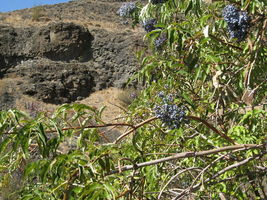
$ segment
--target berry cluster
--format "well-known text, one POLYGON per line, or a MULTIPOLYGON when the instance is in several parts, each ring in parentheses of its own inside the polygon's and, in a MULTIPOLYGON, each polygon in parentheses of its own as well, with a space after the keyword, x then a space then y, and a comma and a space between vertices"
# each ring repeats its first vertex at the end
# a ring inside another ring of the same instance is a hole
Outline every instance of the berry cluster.
POLYGON ((228 5, 223 9, 222 13, 222 17, 223 15, 225 21, 227 22, 228 28, 229 33, 231 38, 235 38, 239 40, 237 41, 241 41, 244 40, 248 32, 250 20, 250 18, 247 13, 248 12, 241 11, 234 6, 232 5, 228 5))
POLYGON ((167 1, 165 0, 151 0, 151 3, 155 5, 156 4, 165 3, 167 1))
POLYGON ((157 24, 157 20, 155 19, 149 19, 144 22, 143 23, 143 28, 144 28, 146 32, 150 32, 156 29, 155 25, 157 24))
POLYGON ((123 3, 121 7, 119 9, 117 13, 120 15, 118 16, 125 17, 130 17, 133 12, 134 12, 136 8, 136 4, 133 2, 126 2, 128 3, 123 3))
POLYGON ((173 95, 171 95, 165 96, 164 92, 160 92, 158 95, 162 100, 162 104, 160 105, 155 106, 154 110, 156 117, 158 117, 163 123, 163 125, 168 127, 171 129, 175 129, 179 128, 182 122, 186 122, 186 116, 185 107, 179 107, 178 105, 174 104, 174 99, 173 95))
POLYGON ((154 44, 156 48, 157 49, 161 49, 161 48, 166 41, 167 39, 166 35, 162 35, 160 36, 154 40, 154 44))

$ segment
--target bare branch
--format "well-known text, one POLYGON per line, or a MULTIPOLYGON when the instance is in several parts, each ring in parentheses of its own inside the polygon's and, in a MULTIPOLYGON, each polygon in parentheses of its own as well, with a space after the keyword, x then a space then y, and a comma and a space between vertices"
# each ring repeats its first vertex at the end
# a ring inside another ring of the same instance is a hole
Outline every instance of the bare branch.
MULTIPOLYGON (((103 124, 91 125, 85 126, 69 127, 60 129, 61 131, 74 130, 84 129, 95 128, 101 128, 105 127, 118 126, 126 126, 134 128, 135 126, 131 124, 125 123, 106 123, 108 124, 103 124)), ((55 133, 58 131, 56 130, 48 130, 50 131, 46 131, 46 133, 55 133)), ((17 134, 17 132, 5 132, 7 133, 2 133, 5 134, 17 134)))
POLYGON ((120 170, 114 170, 108 173, 107 175, 109 175, 131 170, 141 168, 147 166, 154 165, 165 162, 173 160, 182 159, 180 158, 199 157, 214 154, 225 151, 242 150, 246 150, 258 148, 262 148, 265 146, 262 144, 259 145, 255 144, 246 144, 242 145, 236 145, 223 147, 216 149, 209 150, 197 152, 192 152, 194 151, 188 152, 178 153, 172 156, 167 157, 159 159, 141 163, 134 165, 127 165, 123 167, 120 168, 120 170))
POLYGON ((120 141, 125 137, 132 133, 133 132, 138 128, 141 127, 146 124, 156 119, 157 119, 157 117, 154 117, 150 118, 134 126, 133 129, 132 129, 128 131, 124 134, 117 138, 117 140, 113 143, 116 144, 120 141))

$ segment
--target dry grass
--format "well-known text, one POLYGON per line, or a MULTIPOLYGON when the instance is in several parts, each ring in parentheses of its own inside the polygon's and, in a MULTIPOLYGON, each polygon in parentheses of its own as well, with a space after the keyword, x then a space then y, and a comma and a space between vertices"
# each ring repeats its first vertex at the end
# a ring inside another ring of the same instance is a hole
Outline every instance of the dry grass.
MULTIPOLYGON (((104 106, 106 107, 103 113, 103 121, 107 122, 108 123, 113 122, 118 118, 124 113, 123 109, 125 109, 121 107, 122 104, 126 104, 119 98, 119 96, 126 91, 124 91, 120 89, 114 88, 110 88, 103 90, 92 93, 90 96, 80 101, 76 102, 91 106, 97 109, 99 109, 104 106)), ((16 100, 16 108, 23 111, 27 112, 32 110, 32 108, 38 110, 36 111, 51 113, 55 111, 55 110, 58 106, 52 104, 48 104, 37 100, 32 97, 27 96, 25 95, 21 95, 19 99, 16 100)), ((1 80, 0 83, 1 85, 1 80)))
MULTIPOLYGON (((111 123, 122 122, 125 115, 126 109, 121 106, 122 102, 118 97, 120 93, 124 91, 123 90, 116 88, 110 88, 103 90, 92 93, 89 97, 85 99, 80 102, 81 103, 92 106, 98 109, 102 107, 102 106, 106 106, 102 116, 103 121, 107 123, 111 123)), ((127 129, 124 127, 115 127, 111 128, 103 128, 99 129, 99 133, 103 138, 103 142, 112 142, 116 140, 116 138, 120 136, 127 129)))
MULTIPOLYGON (((122 122, 126 111, 126 108, 125 99, 121 96, 126 94, 126 91, 116 88, 110 88, 103 90, 92 93, 90 96, 80 101, 75 102, 80 103, 99 109, 104 106, 105 108, 102 115, 102 120, 106 123, 111 123, 122 122)), ((47 116, 51 116, 51 115, 58 107, 57 105, 49 104, 39 101, 31 97, 24 95, 20 95, 20 97, 16 100, 15 107, 20 110, 24 111, 32 116, 36 116, 40 112, 44 112, 47 116)), ((103 128, 99 129, 99 133, 103 138, 103 142, 111 142, 115 140, 121 133, 125 131, 125 127, 117 127, 115 128, 103 128)), ((129 92, 127 90, 127 95, 129 92)))
POLYGON ((49 18, 45 17, 41 17, 40 16, 39 21, 35 21, 31 19, 23 19, 20 15, 13 13, 9 14, 11 15, 6 16, 2 22, 0 23, 12 26, 16 28, 22 28, 35 26, 38 27, 47 25, 51 22, 49 18))
POLYGON ((138 95, 139 93, 139 91, 133 88, 129 88, 122 90, 118 95, 118 99, 121 105, 125 107, 128 107, 138 95))
MULTIPOLYGON (((103 113, 103 120, 107 123, 114 122, 118 118, 119 118, 125 113, 125 109, 120 105, 125 105, 125 102, 121 97, 122 94, 125 94, 125 91, 117 88, 110 88, 103 90, 92 93, 90 96, 80 101, 75 102, 80 103, 91 106, 97 109, 99 109, 104 106, 106 107, 103 113)), ((36 111, 42 112, 53 113, 56 109, 58 107, 57 105, 49 104, 39 101, 31 97, 25 95, 21 95, 19 99, 16 100, 16 108, 23 111, 27 112, 32 110, 31 108, 35 109, 36 107, 36 111)), ((0 79, 0 83, 1 85, 1 81, 0 79)))
POLYGON ((7 89, 8 81, 7 80, 1 79, 0 82, 0 93, 1 97, 6 91, 7 93, 7 89))
POLYGON ((13 13, 10 13, 9 15, 4 18, 3 22, 7 24, 17 24, 18 22, 21 23, 23 21, 21 16, 13 13))
POLYGON ((35 116, 40 112, 48 113, 46 114, 49 116, 56 110, 57 106, 52 104, 48 104, 37 100, 32 97, 27 96, 25 95, 21 95, 20 98, 16 99, 15 105, 17 109, 18 109, 25 112, 31 114, 29 115, 35 116))
POLYGON ((83 100, 79 102, 87 105, 92 106, 98 109, 102 107, 103 106, 107 107, 106 108, 103 113, 103 120, 108 123, 110 122, 114 122, 116 119, 121 117, 121 114, 122 116, 124 112, 120 105, 122 103, 119 99, 118 97, 119 95, 123 90, 116 88, 109 88, 104 90, 103 90, 92 93, 88 98, 83 99, 83 100))
POLYGON ((46 11, 40 6, 39 6, 29 9, 29 11, 25 11, 25 14, 27 14, 31 17, 25 18, 23 18, 21 13, 13 12, 6 14, 6 12, 3 16, 3 18, 1 21, 2 24, 10 25, 14 27, 20 28, 36 26, 35 27, 45 26, 52 22, 60 21, 74 23, 85 27, 89 29, 93 29, 98 28, 105 29, 110 32, 114 32, 129 31, 139 33, 143 29, 139 26, 135 27, 134 29, 130 26, 124 26, 119 23, 101 20, 97 15, 92 13, 92 15, 91 16, 95 19, 83 19, 82 17, 77 19, 78 18, 70 19, 64 19, 64 18, 60 20, 55 18, 55 19, 49 17, 45 15, 46 11))
MULTIPOLYGON (((130 93, 125 91, 117 88, 110 88, 103 90, 92 93, 90 96, 80 101, 77 101, 77 103, 80 103, 94 107, 97 109, 99 109, 104 106, 106 106, 102 115, 102 120, 107 123, 114 123, 123 121, 123 117, 127 111, 126 107, 131 102, 125 97, 130 93)), ((48 104, 40 101, 35 99, 36 98, 31 97, 21 94, 19 85, 17 84, 19 81, 22 82, 22 80, 18 78, 6 78, 0 80, 0 95, 5 93, 9 93, 14 96, 16 96, 16 99, 14 107, 31 115, 36 116, 40 112, 44 112, 49 116, 57 109, 58 105, 48 104)), ((109 129, 101 129, 102 132, 106 132, 105 134, 111 135, 113 136, 108 136, 112 141, 126 129, 119 127, 111 130, 109 129)))

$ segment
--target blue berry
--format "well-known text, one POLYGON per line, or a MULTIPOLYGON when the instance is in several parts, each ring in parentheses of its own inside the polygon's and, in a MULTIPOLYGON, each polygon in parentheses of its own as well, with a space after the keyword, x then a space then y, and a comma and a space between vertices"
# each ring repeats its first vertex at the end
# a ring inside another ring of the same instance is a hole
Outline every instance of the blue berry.
POLYGON ((241 41, 244 40, 248 32, 250 20, 250 18, 246 12, 238 10, 235 6, 231 5, 227 5, 223 10, 222 12, 222 16, 223 16, 225 21, 227 22, 229 35, 230 35, 230 38, 235 38, 239 40, 237 41, 241 41))
POLYGON ((161 35, 163 36, 159 36, 156 40, 155 38, 154 44, 156 48, 156 49, 160 49, 166 41, 167 39, 166 35, 161 35))
POLYGON ((155 19, 150 19, 146 20, 144 23, 143 21, 143 26, 146 32, 150 32, 156 29, 155 25, 157 24, 157 20, 155 19))
POLYGON ((158 93, 158 97, 163 98, 164 98, 165 95, 166 94, 162 91, 158 93))
POLYGON ((128 3, 123 3, 121 7, 119 9, 117 13, 120 15, 118 16, 125 17, 130 17, 133 12, 135 11, 136 7, 135 3, 133 2, 126 2, 128 3))
POLYGON ((156 4, 165 3, 167 1, 165 0, 151 0, 151 3, 155 5, 156 4))
POLYGON ((154 108, 155 115, 162 121, 163 125, 168 127, 171 129, 176 129, 180 127, 182 123, 187 121, 186 118, 186 116, 185 107, 179 107, 178 105, 174 104, 174 96, 171 94, 167 96, 164 95, 164 92, 161 92, 157 95, 161 98, 162 102, 160 105, 156 105, 154 108))

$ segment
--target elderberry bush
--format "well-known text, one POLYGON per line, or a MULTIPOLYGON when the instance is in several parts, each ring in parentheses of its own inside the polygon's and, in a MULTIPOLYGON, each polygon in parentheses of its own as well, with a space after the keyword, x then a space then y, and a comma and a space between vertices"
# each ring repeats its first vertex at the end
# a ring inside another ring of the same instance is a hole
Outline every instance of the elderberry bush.
POLYGON ((222 13, 222 17, 223 15, 225 21, 227 22, 229 35, 230 35, 230 38, 235 38, 239 40, 237 41, 241 41, 244 40, 248 32, 248 31, 250 24, 250 18, 247 13, 248 12, 241 11, 234 6, 232 5, 228 5, 223 9, 222 13))
POLYGON ((144 28, 146 32, 150 32, 156 29, 155 25, 157 24, 157 20, 155 19, 149 19, 143 22, 143 28, 144 28))
POLYGON ((151 3, 155 5, 156 4, 165 3, 167 1, 165 0, 151 0, 151 3))
POLYGON ((161 104, 154 107, 155 116, 159 118, 162 122, 164 127, 165 126, 166 126, 171 129, 176 129, 180 127, 183 122, 187 122, 186 116, 185 107, 176 105, 174 102, 174 98, 173 95, 165 95, 164 92, 160 92, 158 95, 161 99, 161 104))
POLYGON ((117 13, 120 15, 118 16, 125 17, 130 17, 133 12, 134 12, 136 8, 136 4, 133 2, 126 2, 128 3, 123 3, 121 7, 119 9, 117 13))

